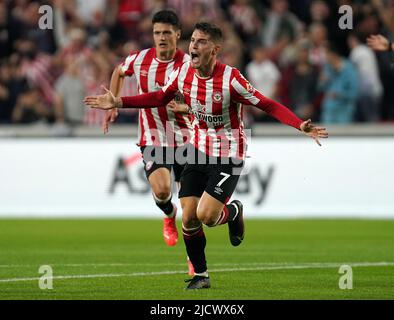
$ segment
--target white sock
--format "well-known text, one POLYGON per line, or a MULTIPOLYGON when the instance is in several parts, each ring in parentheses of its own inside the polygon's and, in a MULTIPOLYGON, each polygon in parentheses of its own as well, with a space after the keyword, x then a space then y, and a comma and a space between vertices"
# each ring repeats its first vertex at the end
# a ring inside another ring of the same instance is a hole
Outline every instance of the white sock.
POLYGON ((195 273, 195 275, 205 277, 209 277, 208 272, 206 271, 202 273, 195 273))
POLYGON ((159 204, 168 202, 172 197, 172 193, 171 192, 167 199, 162 200, 160 199, 152 192, 152 194, 155 200, 155 202, 159 204))

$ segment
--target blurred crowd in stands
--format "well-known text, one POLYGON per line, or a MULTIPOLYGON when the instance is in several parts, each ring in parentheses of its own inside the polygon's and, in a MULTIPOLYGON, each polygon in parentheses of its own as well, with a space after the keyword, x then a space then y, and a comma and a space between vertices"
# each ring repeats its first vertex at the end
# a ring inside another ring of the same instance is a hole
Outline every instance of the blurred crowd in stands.
MULTIPOLYGON (((162 9, 173 9, 182 20, 182 36, 179 47, 187 52, 189 40, 194 24, 202 20, 214 22, 223 29, 225 40, 220 60, 241 70, 254 86, 267 96, 281 102, 297 113, 302 118, 324 123, 387 122, 394 120, 394 68, 390 52, 375 53, 365 45, 367 36, 374 34, 382 34, 394 41, 394 0, 230 0, 54 0, 50 1, 24 0, 0 0, 0 124, 21 123, 54 123, 101 125, 103 112, 86 108, 82 102, 85 95, 102 93, 101 85, 108 85, 113 68, 120 63, 132 51, 152 46, 151 15, 162 9), (337 11, 341 5, 350 5, 353 10, 353 30, 341 30, 337 23, 342 15, 337 11), (38 27, 40 17, 39 8, 43 5, 50 5, 53 9, 53 30, 43 30, 38 27)), ((272 120, 259 110, 245 107, 245 120, 250 124, 272 120)), ((122 112, 118 122, 132 123, 137 121, 135 109, 122 112)), ((134 78, 128 78, 121 95, 135 95, 137 90, 134 78)))

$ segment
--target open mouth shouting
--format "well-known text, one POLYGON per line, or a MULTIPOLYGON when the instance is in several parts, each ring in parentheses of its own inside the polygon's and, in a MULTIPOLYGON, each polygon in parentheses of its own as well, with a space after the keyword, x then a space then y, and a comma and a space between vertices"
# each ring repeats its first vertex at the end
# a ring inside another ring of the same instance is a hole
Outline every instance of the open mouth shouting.
POLYGON ((200 62, 200 58, 199 54, 195 52, 191 52, 191 60, 193 64, 199 64, 200 62))

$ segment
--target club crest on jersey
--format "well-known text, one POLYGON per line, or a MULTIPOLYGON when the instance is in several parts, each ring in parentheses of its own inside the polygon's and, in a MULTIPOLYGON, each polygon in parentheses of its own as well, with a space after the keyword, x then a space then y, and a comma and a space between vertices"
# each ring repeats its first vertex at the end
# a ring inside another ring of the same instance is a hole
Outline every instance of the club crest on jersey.
POLYGON ((215 103, 219 103, 223 101, 223 96, 221 92, 217 91, 215 91, 214 93, 213 91, 212 98, 215 103))

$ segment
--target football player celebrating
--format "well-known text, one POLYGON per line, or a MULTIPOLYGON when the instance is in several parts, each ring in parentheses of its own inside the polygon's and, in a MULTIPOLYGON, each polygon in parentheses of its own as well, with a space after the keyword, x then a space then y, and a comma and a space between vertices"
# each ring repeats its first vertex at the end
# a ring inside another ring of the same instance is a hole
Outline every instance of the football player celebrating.
POLYGON ((188 152, 186 166, 181 176, 181 188, 179 194, 183 211, 182 216, 183 235, 187 253, 194 267, 195 275, 189 282, 187 289, 210 288, 210 282, 205 255, 206 240, 202 225, 213 227, 224 224, 228 224, 230 241, 233 246, 238 246, 244 238, 243 205, 238 199, 228 203, 235 189, 244 163, 246 148, 242 111, 242 104, 255 106, 283 123, 293 127, 312 138, 320 145, 319 138, 327 138, 328 134, 325 128, 312 125, 311 120, 303 121, 286 107, 264 96, 249 83, 236 68, 221 63, 216 59, 223 41, 221 30, 213 24, 201 22, 196 24, 191 39, 189 49, 191 61, 185 63, 171 74, 167 83, 160 91, 131 97, 116 98, 108 89, 105 95, 87 97, 84 102, 90 107, 103 109, 122 108, 136 108, 162 105, 172 100, 178 91, 182 93, 186 103, 191 109, 194 116, 193 122, 194 132, 188 152))

